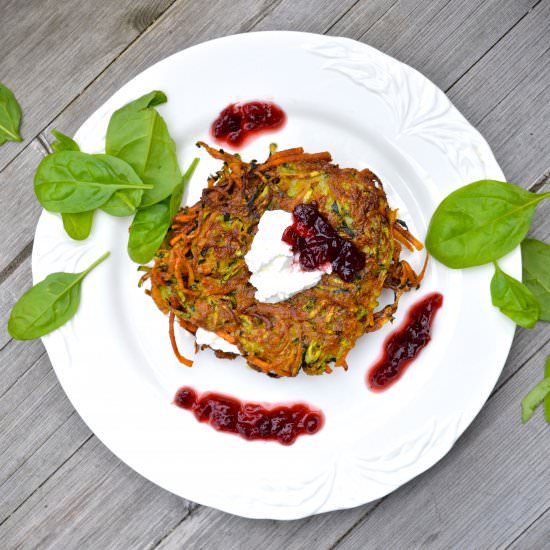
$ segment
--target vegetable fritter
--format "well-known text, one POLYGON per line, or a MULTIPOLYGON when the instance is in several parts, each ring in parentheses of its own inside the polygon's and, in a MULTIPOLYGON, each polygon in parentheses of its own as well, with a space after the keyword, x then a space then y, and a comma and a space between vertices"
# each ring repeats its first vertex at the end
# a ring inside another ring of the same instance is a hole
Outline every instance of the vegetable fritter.
MULTIPOLYGON (((220 171, 210 178, 200 200, 192 206, 180 209, 163 245, 157 251, 153 265, 142 279, 151 279, 150 294, 159 308, 170 316, 170 336, 177 357, 189 366, 193 363, 178 353, 174 336, 174 319, 193 335, 198 327, 211 331, 236 346, 251 367, 272 376, 296 376, 301 369, 311 375, 331 372, 334 365, 347 368, 346 357, 360 335, 377 330, 392 319, 401 294, 419 286, 424 270, 418 276, 406 261, 399 259, 402 247, 421 249, 421 245, 396 218, 396 211, 390 208, 381 182, 370 170, 342 169, 331 163, 330 153, 305 154, 301 147, 277 152, 273 145, 268 159, 262 164, 245 162, 239 157, 200 143, 215 158, 225 162, 220 171), (317 202, 318 209, 341 236, 351 240, 366 256, 365 267, 349 282, 343 281, 336 273, 324 274, 319 284, 278 303, 260 303, 254 297, 255 289, 249 282, 250 273, 243 258, 250 248, 262 214, 267 210, 281 209, 291 213, 297 204, 317 202), (379 309, 378 299, 383 288, 392 289, 394 302, 379 309)), ((218 357, 231 358, 235 355, 216 351, 218 357)))

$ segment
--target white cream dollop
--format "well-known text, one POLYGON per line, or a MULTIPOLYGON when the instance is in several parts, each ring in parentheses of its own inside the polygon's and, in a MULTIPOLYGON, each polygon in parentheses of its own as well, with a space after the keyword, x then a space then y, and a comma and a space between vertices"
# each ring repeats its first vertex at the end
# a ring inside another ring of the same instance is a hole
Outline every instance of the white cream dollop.
POLYGON ((241 354, 237 346, 228 342, 219 336, 214 332, 208 331, 199 327, 196 332, 195 336, 197 345, 207 345, 213 349, 228 353, 241 354))
POLYGON ((255 295, 256 300, 266 303, 275 303, 285 300, 306 289, 314 287, 320 280, 323 274, 332 272, 330 264, 325 270, 306 271, 302 270, 289 245, 282 240, 283 231, 293 223, 292 214, 282 210, 265 211, 259 222, 258 230, 254 238, 250 249, 244 258, 251 273, 250 283, 257 289, 255 295))

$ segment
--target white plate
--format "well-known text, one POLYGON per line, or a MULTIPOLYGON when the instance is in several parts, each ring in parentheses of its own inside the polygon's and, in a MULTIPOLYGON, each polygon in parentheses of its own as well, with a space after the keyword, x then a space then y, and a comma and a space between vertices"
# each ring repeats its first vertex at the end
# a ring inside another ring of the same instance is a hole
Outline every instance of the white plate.
MULTIPOLYGON (((61 384, 82 418, 111 451, 147 479, 185 498, 245 517, 291 519, 331 510, 356 506, 384 496, 431 466, 445 454, 483 406, 501 371, 513 338, 514 324, 491 306, 489 288, 491 266, 453 272, 432 260, 421 289, 403 297, 395 324, 361 338, 349 356, 349 372, 338 369, 329 376, 273 379, 246 368, 243 361, 220 361, 209 351, 199 353, 192 369, 185 368, 173 357, 167 334, 167 320, 137 286, 138 274, 126 251, 128 220, 97 214, 91 238, 82 243, 72 241, 64 234, 59 217, 44 212, 38 224, 33 254, 33 274, 36 282, 51 272, 81 270, 108 249, 112 255, 84 281, 80 309, 73 320, 43 340, 61 384), (322 409, 327 420, 317 435, 300 437, 292 447, 261 441, 250 442, 212 429, 170 403, 177 388, 188 384, 202 391, 219 391, 245 400, 272 403, 304 401, 322 409), (383 339, 399 324, 410 305, 434 289, 444 294, 444 304, 435 321, 432 341, 397 384, 384 393, 374 394, 366 388, 365 374, 380 353, 383 339)), ((209 125, 228 102, 269 98, 283 107, 289 120, 282 132, 260 137, 241 152, 245 159, 265 158, 271 140, 283 148, 303 146, 308 153, 328 150, 342 167, 371 168, 383 180, 391 204, 398 207, 414 234, 423 240, 432 211, 447 193, 473 180, 504 177, 487 144, 434 84, 411 68, 366 45, 347 39, 288 32, 267 32, 226 37, 190 48, 161 61, 129 82, 84 123, 75 137, 85 151, 101 151, 110 114, 126 102, 154 89, 165 90, 170 101, 159 107, 177 144, 182 168, 198 155, 202 160, 186 195, 187 204, 198 200, 207 175, 219 165, 193 145, 199 138, 210 142, 209 125)), ((513 276, 520 276, 520 256, 517 250, 501 262, 513 276)), ((183 353, 193 354, 192 337, 181 335, 183 353)), ((413 259, 419 266, 422 254, 413 259)))

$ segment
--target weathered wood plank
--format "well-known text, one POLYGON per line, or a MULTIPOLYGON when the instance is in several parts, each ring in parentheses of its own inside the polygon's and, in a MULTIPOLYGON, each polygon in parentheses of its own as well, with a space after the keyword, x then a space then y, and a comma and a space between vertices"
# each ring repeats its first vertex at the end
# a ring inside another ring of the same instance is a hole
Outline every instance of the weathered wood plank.
MULTIPOLYGON (((0 284, 13 267, 9 267, 26 246, 26 255, 30 254, 31 249, 28 245, 32 241, 38 218, 42 209, 34 194, 33 180, 35 171, 44 153, 44 149, 35 139, 6 169, 0 172, 0 210, 2 214, 0 226, 0 241, 2 245, 2 252, 0 256, 0 284)), ((0 306, 5 298, 0 297, 0 306)))
POLYGON ((550 50, 546 38, 550 33, 550 2, 541 2, 532 10, 448 92, 449 97, 466 115, 469 120, 476 126, 492 146, 496 157, 510 182, 532 181, 549 166, 548 145, 550 138, 550 103, 546 100, 550 93, 550 50))
MULTIPOLYGON (((196 506, 149 483, 118 460, 94 436, 87 440, 10 516, 0 528, 3 546, 7 548, 99 548, 106 549, 151 547, 169 531, 196 506)), ((71 444, 75 442, 75 430, 68 430, 71 444)))
POLYGON ((361 2, 331 30, 330 34, 350 36, 361 40, 417 68, 445 91, 461 111, 482 133, 496 152, 497 158, 509 180, 517 182, 533 180, 549 163, 545 153, 550 136, 550 104, 542 99, 548 96, 550 85, 550 53, 543 38, 550 32, 550 4, 537 0, 491 0, 480 2, 452 2, 440 0, 428 3, 409 1, 395 2, 382 17, 370 24, 361 17, 373 10, 369 2, 361 2))
MULTIPOLYGON (((387 2, 373 2, 362 0, 328 32, 332 35, 354 38, 370 45, 416 68, 445 90, 460 78, 520 20, 539 0, 494 0, 459 2, 444 0, 434 0, 430 2, 420 2, 412 0, 403 0, 387 2)), ((480 98, 474 94, 475 100, 480 98)))
POLYGON ((372 548, 383 548, 385 541, 391 540, 394 547, 421 548, 494 548, 510 542, 547 509, 550 480, 547 458, 550 452, 547 426, 540 410, 528 424, 521 426, 519 403, 522 397, 542 377, 544 360, 550 349, 550 341, 488 403, 474 422, 447 456, 431 470, 388 497, 375 510, 342 541, 338 548, 356 548, 367 540, 372 548))
POLYGON ((550 507, 538 518, 506 548, 506 550, 543 549, 548 546, 550 539, 550 507))
MULTIPOLYGON (((75 0, 69 4, 55 0, 42 0, 36 1, 3 0, 1 7, 3 30, 0 36, 0 79, 14 91, 23 110, 22 134, 27 144, 65 107, 140 34, 172 4, 174 0, 127 0, 115 2, 89 2, 85 0, 75 0)), ((0 170, 22 150, 22 144, 8 143, 0 148, 0 170)))
POLYGON ((235 516, 202 506, 189 516, 158 545, 158 550, 177 550, 183 548, 217 550, 233 550, 258 548, 260 543, 263 550, 301 550, 305 548, 317 549, 328 548, 348 531, 375 507, 375 502, 358 508, 317 515, 296 521, 252 520, 235 516), (220 533, 225 534, 221 538, 220 533))

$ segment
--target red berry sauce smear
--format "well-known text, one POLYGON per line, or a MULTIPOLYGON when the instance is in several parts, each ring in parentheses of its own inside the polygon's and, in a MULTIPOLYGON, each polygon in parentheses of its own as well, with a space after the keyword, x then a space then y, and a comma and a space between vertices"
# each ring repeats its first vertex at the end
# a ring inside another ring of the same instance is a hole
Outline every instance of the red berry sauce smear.
POLYGON ((284 112, 279 106, 269 102, 254 101, 246 103, 236 103, 228 105, 219 115, 211 126, 211 134, 218 143, 236 149, 246 145, 252 138, 264 133, 273 132, 282 128, 287 120, 284 112))
POLYGON ((322 214, 318 210, 317 203, 313 201, 308 204, 300 204, 295 207, 293 213, 294 223, 283 232, 282 240, 291 246, 294 253, 299 255, 300 266, 307 271, 321 269, 327 264, 331 264, 333 269, 341 279, 347 282, 351 282, 357 273, 365 267, 366 255, 354 245, 351 241, 341 237, 322 214))
POLYGON ((406 369, 422 350, 431 341, 431 329, 434 318, 438 310, 443 305, 443 296, 439 293, 432 293, 427 296, 411 307, 403 324, 385 340, 382 358, 368 371, 367 381, 369 388, 375 391, 384 391, 401 378, 406 369))
POLYGON ((206 423, 217 430, 236 434, 248 440, 272 440, 284 445, 290 445, 294 443, 298 436, 315 434, 321 429, 324 423, 324 417, 321 411, 313 409, 304 404, 281 405, 269 409, 258 403, 242 402, 235 398, 211 392, 200 395, 192 388, 185 386, 177 391, 174 400, 174 404, 179 407, 191 411, 199 422, 206 423))

